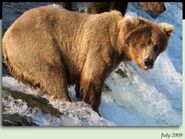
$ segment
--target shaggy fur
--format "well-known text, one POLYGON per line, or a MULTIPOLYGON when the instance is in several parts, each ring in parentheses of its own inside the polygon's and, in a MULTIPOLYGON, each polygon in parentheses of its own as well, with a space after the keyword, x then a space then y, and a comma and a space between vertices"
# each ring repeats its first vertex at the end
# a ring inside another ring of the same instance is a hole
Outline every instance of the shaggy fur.
POLYGON ((94 110, 98 112, 98 108, 100 103, 101 97, 102 87, 107 76, 119 65, 121 61, 126 61, 133 60, 143 69, 147 70, 143 62, 146 56, 151 56, 155 62, 155 60, 160 53, 167 47, 167 42, 170 35, 173 30, 173 26, 165 23, 161 24, 153 23, 137 17, 125 17, 123 18, 121 13, 117 11, 105 12, 106 13, 91 15, 71 12, 59 7, 59 8, 52 6, 45 6, 32 9, 26 12, 13 23, 6 32, 3 38, 3 54, 5 62, 13 76, 19 80, 41 88, 46 91, 52 96, 57 99, 62 99, 70 101, 67 86, 74 84, 76 85, 77 96, 81 96, 85 102, 91 105, 94 110))

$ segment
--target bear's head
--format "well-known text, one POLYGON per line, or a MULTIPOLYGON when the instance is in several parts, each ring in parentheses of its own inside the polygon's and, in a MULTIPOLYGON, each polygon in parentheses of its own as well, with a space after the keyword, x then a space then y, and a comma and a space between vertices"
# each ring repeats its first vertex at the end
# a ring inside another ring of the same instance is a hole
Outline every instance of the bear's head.
POLYGON ((166 9, 164 2, 139 2, 139 3, 141 6, 142 7, 146 10, 148 10, 151 16, 155 17, 159 14, 165 11, 166 9))
POLYGON ((125 16, 118 24, 120 30, 119 35, 119 39, 122 43, 121 44, 121 51, 124 51, 125 54, 128 55, 129 59, 135 61, 139 67, 145 70, 152 69, 155 61, 159 54, 164 51, 167 47, 168 41, 170 36, 174 29, 174 28, 171 24, 163 23, 156 23, 148 21, 142 18, 129 16, 125 16))

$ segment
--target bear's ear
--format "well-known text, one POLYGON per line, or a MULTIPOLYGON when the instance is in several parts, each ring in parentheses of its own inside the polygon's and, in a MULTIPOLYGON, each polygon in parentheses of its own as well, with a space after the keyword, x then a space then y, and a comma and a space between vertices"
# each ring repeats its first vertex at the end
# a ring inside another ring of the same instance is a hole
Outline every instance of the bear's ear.
POLYGON ((125 16, 122 21, 122 24, 128 29, 132 28, 138 25, 140 22, 139 18, 132 16, 125 16))
POLYGON ((174 30, 174 26, 170 24, 166 23, 161 23, 160 25, 164 31, 167 35, 169 37, 174 30))

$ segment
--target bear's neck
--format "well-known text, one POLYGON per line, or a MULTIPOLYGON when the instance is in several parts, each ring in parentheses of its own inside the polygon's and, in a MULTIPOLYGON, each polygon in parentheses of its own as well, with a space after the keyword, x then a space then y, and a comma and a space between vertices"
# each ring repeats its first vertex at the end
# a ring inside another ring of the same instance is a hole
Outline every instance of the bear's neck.
POLYGON ((123 35, 121 38, 119 34, 120 34, 118 30, 118 33, 116 34, 118 34, 115 40, 114 48, 116 52, 120 55, 121 55, 122 61, 131 61, 130 48, 128 44, 124 43, 123 35))
POLYGON ((122 31, 121 33, 121 29, 118 25, 118 22, 120 21, 118 21, 113 23, 109 26, 111 44, 114 50, 123 62, 124 61, 130 61, 131 59, 129 46, 125 43, 124 42, 124 35, 122 31))
POLYGON ((118 53, 120 53, 122 55, 123 61, 131 61, 131 58, 129 45, 127 45, 127 44, 123 42, 123 40, 118 39, 117 44, 117 49, 118 53))

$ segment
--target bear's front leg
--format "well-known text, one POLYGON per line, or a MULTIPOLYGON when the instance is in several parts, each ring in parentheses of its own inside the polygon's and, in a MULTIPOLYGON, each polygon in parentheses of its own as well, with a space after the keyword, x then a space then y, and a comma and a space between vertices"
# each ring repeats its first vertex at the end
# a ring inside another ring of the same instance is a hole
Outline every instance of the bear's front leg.
POLYGON ((102 88, 105 78, 105 67, 106 67, 104 62, 101 62, 103 61, 99 59, 99 60, 97 59, 97 61, 96 60, 87 60, 85 64, 81 75, 80 82, 80 96, 83 98, 84 102, 85 102, 91 105, 93 109, 94 110, 99 113, 98 110, 101 100, 101 96, 102 88), (96 62, 98 61, 99 61, 98 63, 96 62))
POLYGON ((91 105, 92 109, 98 113, 99 115, 99 113, 98 109, 101 101, 101 97, 102 87, 104 80, 103 81, 101 77, 97 78, 99 77, 96 78, 87 80, 88 79, 83 78, 81 79, 80 86, 80 93, 85 103, 87 103, 91 105))

